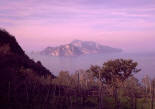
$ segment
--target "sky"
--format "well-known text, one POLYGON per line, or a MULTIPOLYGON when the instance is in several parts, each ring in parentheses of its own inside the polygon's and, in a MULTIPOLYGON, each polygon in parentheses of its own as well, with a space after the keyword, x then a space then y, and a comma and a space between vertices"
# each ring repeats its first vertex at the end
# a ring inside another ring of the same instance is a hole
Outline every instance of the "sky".
POLYGON ((101 44, 123 49, 124 51, 129 52, 154 52, 155 50, 155 0, 0 0, 0 28, 4 28, 13 35, 14 35, 24 50, 34 51, 38 51, 43 49, 48 46, 57 46, 61 44, 65 44, 70 42, 75 39, 91 41, 95 41, 101 44))

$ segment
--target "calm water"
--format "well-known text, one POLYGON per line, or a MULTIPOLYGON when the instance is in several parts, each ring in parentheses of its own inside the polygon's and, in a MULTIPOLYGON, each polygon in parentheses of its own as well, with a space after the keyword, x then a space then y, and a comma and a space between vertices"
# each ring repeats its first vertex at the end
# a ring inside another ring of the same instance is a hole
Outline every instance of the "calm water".
POLYGON ((101 65, 106 61, 110 60, 111 59, 119 58, 132 59, 138 62, 139 64, 139 66, 138 67, 142 69, 142 71, 135 75, 139 78, 143 78, 142 77, 147 74, 152 77, 155 77, 155 54, 139 53, 126 53, 108 54, 104 54, 90 55, 86 55, 71 57, 61 57, 49 56, 45 56, 37 54, 33 54, 27 53, 30 57, 36 61, 40 60, 45 67, 49 69, 52 73, 56 75, 62 70, 66 70, 72 73, 79 69, 86 69, 90 67, 90 65, 101 65))

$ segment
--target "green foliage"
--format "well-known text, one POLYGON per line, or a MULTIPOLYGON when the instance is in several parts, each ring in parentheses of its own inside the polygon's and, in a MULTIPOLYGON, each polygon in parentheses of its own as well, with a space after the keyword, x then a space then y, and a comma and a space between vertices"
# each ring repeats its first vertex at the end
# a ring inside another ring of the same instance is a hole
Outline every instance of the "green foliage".
POLYGON ((104 63, 102 67, 98 66, 91 66, 89 70, 87 71, 94 74, 93 75, 105 84, 118 85, 120 85, 116 82, 122 82, 127 79, 127 78, 140 71, 140 69, 137 69, 137 64, 138 66, 137 62, 133 62, 133 60, 118 59, 112 60, 111 60, 107 62, 104 63))

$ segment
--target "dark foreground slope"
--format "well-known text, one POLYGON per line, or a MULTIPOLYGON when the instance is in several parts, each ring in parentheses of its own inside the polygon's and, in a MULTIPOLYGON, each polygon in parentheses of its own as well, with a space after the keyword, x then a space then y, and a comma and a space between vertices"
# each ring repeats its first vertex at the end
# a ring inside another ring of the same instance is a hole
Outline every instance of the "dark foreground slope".
POLYGON ((44 102, 43 98, 41 98, 41 94, 43 93, 47 93, 48 91, 47 87, 49 80, 55 78, 54 74, 53 76, 45 67, 44 68, 40 62, 35 62, 28 57, 24 52, 17 42, 15 38, 7 32, 3 30, 0 30, 0 108, 3 109, 27 109, 31 107, 34 105, 32 100, 36 100, 35 103, 42 104, 44 104, 40 102, 44 102), (33 99, 33 97, 34 96, 37 98, 33 99))

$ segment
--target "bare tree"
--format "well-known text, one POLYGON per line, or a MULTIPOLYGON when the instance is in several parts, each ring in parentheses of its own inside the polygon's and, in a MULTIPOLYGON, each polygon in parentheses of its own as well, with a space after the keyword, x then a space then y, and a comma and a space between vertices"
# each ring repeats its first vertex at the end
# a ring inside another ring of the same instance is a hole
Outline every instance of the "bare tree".
POLYGON ((149 99, 150 94, 151 96, 152 91, 152 87, 151 80, 148 75, 145 75, 143 79, 142 77, 142 84, 145 90, 145 94, 144 99, 145 105, 146 103, 150 104, 149 99))
POLYGON ((154 109, 154 96, 155 84, 155 79, 153 79, 152 82, 152 92, 151 105, 151 109, 154 109))

